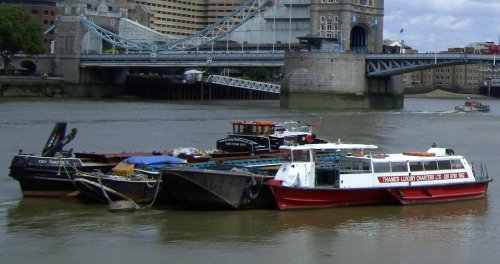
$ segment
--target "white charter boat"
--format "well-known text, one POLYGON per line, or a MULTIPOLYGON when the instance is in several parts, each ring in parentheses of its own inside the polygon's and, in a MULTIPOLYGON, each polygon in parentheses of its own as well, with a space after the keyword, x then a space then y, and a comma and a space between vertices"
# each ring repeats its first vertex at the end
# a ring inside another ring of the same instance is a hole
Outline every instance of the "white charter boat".
MULTIPOLYGON (((368 154, 363 152, 342 156, 337 166, 330 168, 318 168, 314 159, 314 153, 318 151, 329 151, 342 148, 337 144, 312 144, 297 146, 281 146, 280 148, 285 160, 278 171, 274 179, 267 182, 271 189, 279 209, 321 208, 357 205, 390 204, 410 204, 451 201, 486 197, 488 184, 493 180, 487 176, 486 166, 474 166, 466 160, 463 156, 457 155, 450 149, 433 147, 425 152, 406 152, 395 154, 368 154)), ((374 149, 367 147, 363 149, 374 149)))

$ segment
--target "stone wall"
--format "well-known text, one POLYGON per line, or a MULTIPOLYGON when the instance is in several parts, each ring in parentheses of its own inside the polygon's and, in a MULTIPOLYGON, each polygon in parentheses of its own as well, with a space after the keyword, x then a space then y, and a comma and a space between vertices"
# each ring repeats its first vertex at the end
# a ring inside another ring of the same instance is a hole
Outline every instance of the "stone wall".
POLYGON ((302 52, 286 52, 285 59, 284 76, 281 87, 281 106, 292 108, 313 108, 317 107, 324 108, 366 108, 369 103, 366 97, 367 89, 367 82, 365 78, 365 60, 363 55, 330 53, 302 52))
POLYGON ((394 108, 403 108, 403 96, 402 79, 398 77, 387 77, 367 79, 365 71, 365 57, 361 54, 349 54, 306 52, 287 52, 285 56, 284 77, 281 85, 280 106, 288 108, 312 108, 349 109, 394 108))

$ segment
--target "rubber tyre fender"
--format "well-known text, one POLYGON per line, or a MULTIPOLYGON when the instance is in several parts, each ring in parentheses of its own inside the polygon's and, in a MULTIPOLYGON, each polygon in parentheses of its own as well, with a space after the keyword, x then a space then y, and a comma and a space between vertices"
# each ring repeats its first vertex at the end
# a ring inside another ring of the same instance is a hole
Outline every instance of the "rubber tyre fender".
POLYGON ((254 179, 251 179, 246 185, 244 190, 244 194, 247 199, 250 200, 254 200, 258 198, 260 194, 260 187, 254 179))

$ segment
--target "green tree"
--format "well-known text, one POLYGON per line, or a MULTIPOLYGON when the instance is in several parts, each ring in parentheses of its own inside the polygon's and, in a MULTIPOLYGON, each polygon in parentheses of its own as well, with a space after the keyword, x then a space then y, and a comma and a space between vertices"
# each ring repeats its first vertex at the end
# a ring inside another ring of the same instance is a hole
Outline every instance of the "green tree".
POLYGON ((42 29, 40 23, 34 19, 28 14, 18 7, 9 6, 7 7, 0 7, 0 51, 4 64, 4 74, 7 73, 9 63, 10 63, 14 55, 20 52, 30 55, 39 54, 44 51, 44 45, 42 35, 42 29))

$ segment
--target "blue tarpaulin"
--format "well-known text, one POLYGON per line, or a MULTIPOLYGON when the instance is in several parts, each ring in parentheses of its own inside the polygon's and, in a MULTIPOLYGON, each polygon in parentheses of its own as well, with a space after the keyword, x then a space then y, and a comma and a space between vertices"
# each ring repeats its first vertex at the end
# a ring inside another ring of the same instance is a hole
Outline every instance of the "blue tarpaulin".
POLYGON ((133 156, 123 160, 123 162, 136 165, 136 166, 143 167, 150 167, 161 168, 167 166, 171 166, 183 163, 186 163, 186 160, 171 156, 133 156))

